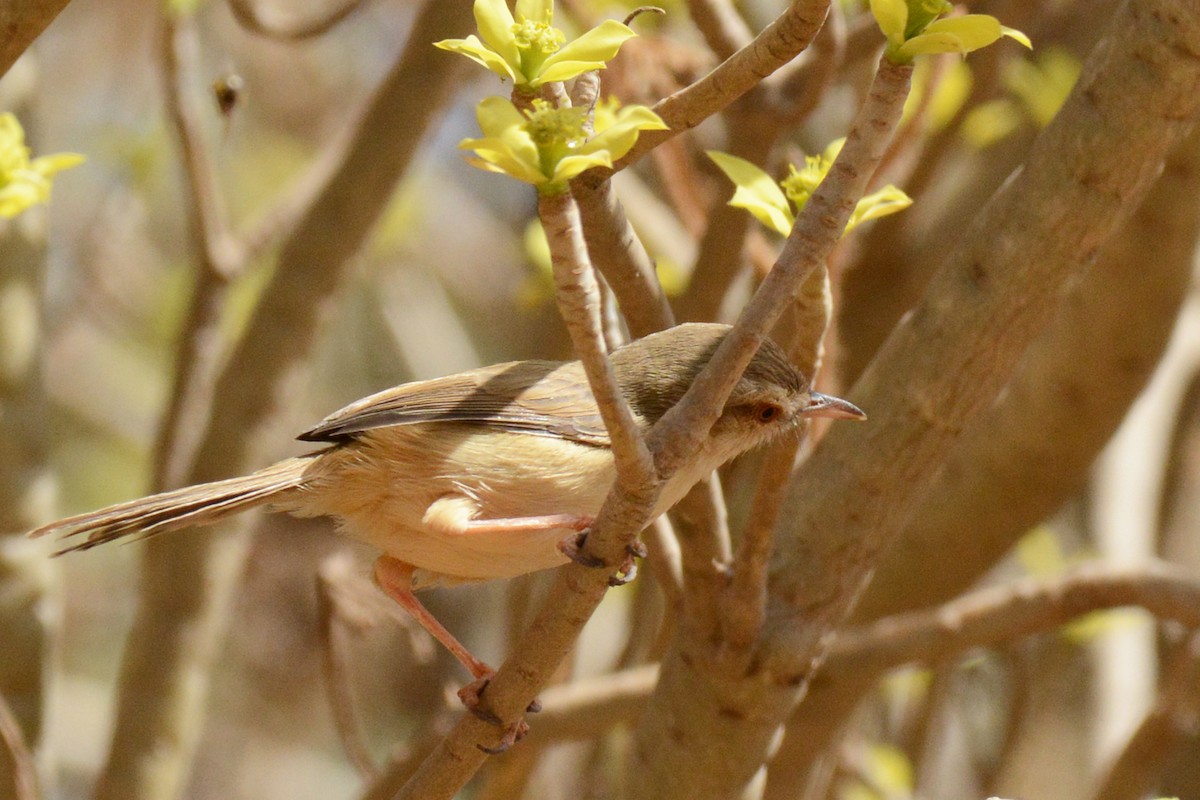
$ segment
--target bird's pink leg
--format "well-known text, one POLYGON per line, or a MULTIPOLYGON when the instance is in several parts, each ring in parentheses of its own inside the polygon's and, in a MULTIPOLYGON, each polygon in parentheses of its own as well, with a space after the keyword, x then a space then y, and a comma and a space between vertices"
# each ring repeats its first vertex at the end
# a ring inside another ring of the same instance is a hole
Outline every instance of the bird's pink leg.
MULTIPOLYGON (((395 601, 457 658, 476 680, 459 689, 458 695, 466 708, 481 719, 504 728, 504 734, 498 748, 479 747, 490 754, 503 752, 527 733, 529 725, 522 719, 507 725, 492 713, 479 708, 480 696, 495 672, 489 665, 473 656, 424 606, 416 597, 411 588, 414 569, 411 565, 386 555, 382 555, 376 560, 374 572, 376 582, 385 593, 395 601)), ((527 710, 532 712, 541 709, 536 699, 527 710)))
POLYGON ((433 616, 417 598, 411 589, 414 567, 389 556, 383 555, 376 560, 374 572, 376 582, 384 592, 396 602, 463 664, 476 680, 488 678, 496 672, 490 666, 476 658, 433 616))

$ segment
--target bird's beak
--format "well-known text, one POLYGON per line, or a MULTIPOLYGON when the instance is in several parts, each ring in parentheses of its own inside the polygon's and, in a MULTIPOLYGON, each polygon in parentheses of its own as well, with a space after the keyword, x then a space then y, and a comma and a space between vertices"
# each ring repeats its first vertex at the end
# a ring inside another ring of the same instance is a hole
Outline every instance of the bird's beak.
POLYGON ((809 402, 799 413, 804 417, 824 417, 849 420, 862 421, 867 419, 867 415, 855 405, 843 399, 811 391, 809 402))

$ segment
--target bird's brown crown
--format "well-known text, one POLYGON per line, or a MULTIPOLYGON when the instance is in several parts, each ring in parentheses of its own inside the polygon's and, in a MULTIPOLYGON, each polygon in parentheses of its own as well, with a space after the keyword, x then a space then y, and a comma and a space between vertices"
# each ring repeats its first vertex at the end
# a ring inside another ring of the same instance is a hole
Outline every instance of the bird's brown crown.
MULTIPOLYGON (((652 425, 680 400, 730 329, 728 325, 713 323, 685 323, 640 339, 613 352, 611 360, 617 379, 634 411, 652 425)), ((807 388, 807 380, 788 360, 780 347, 769 339, 764 341, 729 398, 727 408, 753 399, 764 390, 779 387, 789 394, 799 394, 807 388)))

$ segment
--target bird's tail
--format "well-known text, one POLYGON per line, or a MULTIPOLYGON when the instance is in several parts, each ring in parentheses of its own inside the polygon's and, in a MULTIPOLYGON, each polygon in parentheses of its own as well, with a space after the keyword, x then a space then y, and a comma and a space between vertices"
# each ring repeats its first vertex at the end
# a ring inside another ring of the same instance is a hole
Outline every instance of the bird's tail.
POLYGON ((302 486, 306 467, 311 463, 311 457, 303 456, 284 460, 250 475, 181 488, 48 523, 30 532, 30 536, 37 537, 57 533, 63 538, 81 536, 86 537, 63 548, 58 554, 87 549, 126 536, 138 534, 145 537, 180 528, 207 525, 259 505, 277 500, 283 495, 302 486))

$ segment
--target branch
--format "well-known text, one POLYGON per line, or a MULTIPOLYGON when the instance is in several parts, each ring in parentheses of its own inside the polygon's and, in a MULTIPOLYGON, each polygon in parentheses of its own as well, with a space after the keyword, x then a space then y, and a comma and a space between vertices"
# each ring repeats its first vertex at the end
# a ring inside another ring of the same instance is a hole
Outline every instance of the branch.
MULTIPOLYGON (((777 263, 690 390, 652 429, 649 441, 661 474, 668 473, 702 442, 732 388, 770 328, 798 294, 806 279, 826 258, 843 233, 853 207, 861 196, 899 119, 912 71, 882 60, 871 89, 834 164, 797 219, 777 263)), ((747 681, 743 670, 713 668, 711 643, 679 637, 664 666, 663 679, 639 727, 633 764, 640 778, 634 785, 634 798, 656 798, 734 795, 746 786, 773 745, 775 727, 766 722, 793 689, 785 682, 747 681)))
POLYGON ((908 89, 912 68, 882 60, 870 91, 835 162, 798 217, 774 268, 684 398, 662 418, 651 433, 650 442, 660 473, 673 471, 703 441, 732 389, 761 342, 813 270, 822 264, 843 233, 854 207, 868 183, 898 121, 908 89))
POLYGON ((1200 633, 1194 632, 1174 656, 1166 668, 1158 700, 1133 734, 1125 747, 1109 767, 1094 795, 1095 800, 1138 800, 1152 795, 1155 786, 1169 761, 1177 756, 1179 745, 1194 736, 1200 713, 1200 633))
MULTIPOLYGON (((1086 479, 1093 461, 1118 426, 1160 360, 1174 329, 1179 307, 1189 288, 1200 221, 1200 130, 1175 146, 1162 175, 1133 216, 1106 247, 1096 264, 1068 291, 1046 333, 1027 352, 1001 398, 967 429, 936 484, 883 556, 853 619, 866 622, 906 610, 946 603, 976 582, 1031 527, 1059 507, 1086 479), (1151 247, 1156 255, 1142 270, 1129 270, 1151 247)), ((789 732, 771 773, 786 769, 798 774, 824 751, 862 695, 874 682, 871 672, 825 672, 789 723, 789 732)), ((799 778, 780 777, 781 784, 794 784, 799 778)))
POLYGON ((1106 246, 1095 265, 1065 295, 1047 331, 1025 354, 1003 397, 970 426, 927 500, 921 502, 895 544, 887 551, 855 617, 869 619, 908 608, 941 603, 969 587, 1013 546, 1022 534, 1057 508, 1086 481, 1093 462, 1144 387, 1164 353, 1191 279, 1193 257, 1200 233, 1200 131, 1176 146, 1145 201, 1106 246), (1141 270, 1128 269, 1152 246, 1156 257, 1141 270), (917 586, 909 579, 917 563, 926 577, 917 586))
POLYGON ((722 60, 727 60, 752 41, 752 34, 745 22, 729 0, 688 0, 687 4, 692 20, 715 55, 722 60))
POLYGON ((656 482, 657 477, 636 420, 622 393, 608 360, 600 311, 600 291, 585 242, 578 208, 569 191, 561 194, 539 196, 539 214, 549 242, 560 311, 572 340, 575 354, 580 358, 609 435, 617 472, 617 485, 627 490, 656 482))
POLYGON ((833 674, 842 669, 884 670, 912 661, 928 663, 956 655, 970 648, 993 645, 1062 626, 1073 619, 1094 611, 1130 606, 1142 607, 1160 621, 1172 620, 1192 629, 1200 628, 1200 582, 1191 571, 1164 564, 1151 564, 1136 568, 1091 564, 1054 580, 1032 578, 976 591, 939 607, 888 617, 871 624, 838 632, 823 668, 833 674))
POLYGON ((658 280, 654 264, 630 224, 609 180, 592 183, 575 180, 571 186, 584 227, 583 231, 589 256, 613 290, 634 339, 674 325, 674 317, 664 292, 658 280))
POLYGON ((1183 137, 1200 108, 1200 2, 1163 0, 1153 3, 1128 3, 1108 39, 1095 52, 1070 99, 1036 142, 1025 167, 996 194, 968 230, 956 236, 946 263, 932 282, 923 303, 898 326, 851 393, 872 414, 870 425, 835 427, 793 485, 772 576, 771 651, 780 657, 771 667, 782 681, 805 675, 821 638, 844 617, 883 547, 895 539, 910 511, 932 484, 968 421, 992 402, 1032 340, 1044 328, 1067 281, 1083 274, 1109 235, 1127 219, 1156 177, 1168 150, 1183 137))
POLYGON ((0 5, 0 30, 5 33, 0 38, 0 77, 6 74, 16 60, 50 24, 67 4, 67 0, 4 0, 0 5))
MULTIPOLYGON (((1174 621, 1192 629, 1200 629, 1200 580, 1188 570, 1164 564, 1152 564, 1137 568, 1092 564, 1053 580, 1030 578, 979 590, 936 608, 897 615, 839 632, 821 669, 834 675, 842 670, 882 672, 911 662, 930 663, 961 656, 972 648, 994 646, 1057 629, 1085 614, 1124 607, 1141 607, 1160 621, 1174 621)), ((661 672, 654 664, 552 687, 541 694, 543 709, 534 720, 533 735, 551 740, 597 737, 618 724, 634 721, 643 711, 661 672)))
POLYGON ((195 69, 197 43, 192 17, 166 12, 160 14, 159 51, 162 85, 168 121, 179 146, 186 193, 185 209, 190 255, 194 263, 195 282, 182 329, 178 335, 174 361, 175 371, 167 404, 156 435, 152 471, 152 490, 160 491, 181 485, 197 444, 198 424, 208 412, 220 347, 219 330, 228 278, 242 270, 245 261, 230 236, 213 166, 201 132, 200 122, 184 95, 184 72, 195 69))

